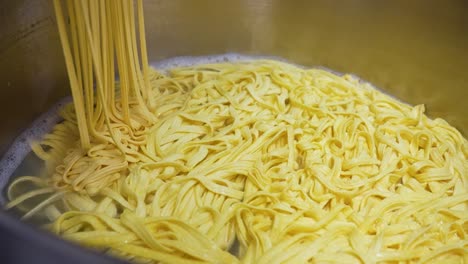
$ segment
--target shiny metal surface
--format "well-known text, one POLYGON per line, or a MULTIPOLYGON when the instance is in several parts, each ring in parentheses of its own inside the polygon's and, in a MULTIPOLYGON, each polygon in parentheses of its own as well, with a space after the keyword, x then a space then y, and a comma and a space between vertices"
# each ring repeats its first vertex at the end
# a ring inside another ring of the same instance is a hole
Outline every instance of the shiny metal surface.
MULTIPOLYGON (((465 105, 468 91, 468 0, 419 0, 409 1, 339 0, 335 1, 227 0, 145 0, 146 24, 150 60, 156 60, 175 56, 216 54, 228 52, 279 56, 300 64, 311 66, 321 65, 337 71, 355 74, 403 100, 413 104, 425 103, 431 116, 444 118, 468 135, 468 117, 465 105)), ((62 53, 57 33, 51 0, 0 0, 0 156, 12 141, 31 121, 60 98, 68 94, 67 80, 62 53)), ((3 230, 15 230, 12 226, 21 224, 0 214, 3 230)), ((27 232, 23 232, 24 247, 39 243, 38 234, 28 237, 27 232)), ((60 251, 52 242, 50 247, 60 251)))

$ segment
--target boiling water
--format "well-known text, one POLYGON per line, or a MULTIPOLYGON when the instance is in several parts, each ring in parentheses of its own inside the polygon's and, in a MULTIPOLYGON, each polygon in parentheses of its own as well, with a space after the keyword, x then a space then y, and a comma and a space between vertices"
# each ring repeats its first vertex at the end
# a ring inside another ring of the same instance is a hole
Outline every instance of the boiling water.
POLYGON ((66 97, 55 104, 45 113, 38 118, 19 136, 15 140, 0 161, 0 190, 3 190, 0 196, 0 204, 4 204, 6 202, 5 195, 5 189, 11 178, 23 175, 37 175, 36 171, 40 170, 42 163, 31 151, 30 142, 40 140, 43 135, 51 131, 55 124, 63 120, 59 115, 59 110, 72 101, 70 97, 66 97))

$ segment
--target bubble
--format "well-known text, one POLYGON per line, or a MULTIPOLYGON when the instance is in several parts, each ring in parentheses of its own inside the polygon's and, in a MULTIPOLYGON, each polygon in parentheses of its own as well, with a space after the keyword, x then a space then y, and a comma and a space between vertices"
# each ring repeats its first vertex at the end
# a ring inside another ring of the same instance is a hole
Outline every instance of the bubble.
POLYGON ((171 68, 182 67, 187 67, 196 65, 205 64, 236 62, 245 61, 260 60, 264 59, 275 60, 289 63, 294 65, 296 65, 292 63, 281 57, 256 55, 246 55, 235 53, 225 53, 227 54, 222 54, 203 56, 184 56, 174 57, 151 63, 151 66, 155 68, 164 73, 167 73, 171 68))

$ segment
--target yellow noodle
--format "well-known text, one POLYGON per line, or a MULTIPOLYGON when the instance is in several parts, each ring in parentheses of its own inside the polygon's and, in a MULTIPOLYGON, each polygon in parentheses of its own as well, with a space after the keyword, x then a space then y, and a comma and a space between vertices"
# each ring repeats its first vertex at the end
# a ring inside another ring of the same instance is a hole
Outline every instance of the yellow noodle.
POLYGON ((53 0, 74 103, 61 110, 63 121, 40 141, 33 144, 33 151, 46 163, 43 177, 22 176, 9 185, 7 208, 15 207, 25 212, 25 218, 35 215, 48 218, 48 228, 67 239, 137 262, 177 263, 420 263, 467 262, 468 184, 468 142, 458 131, 441 119, 432 120, 424 114, 424 106, 409 106, 394 99, 352 76, 339 76, 320 69, 303 69, 284 63, 266 60, 236 63, 211 64, 172 69, 167 76, 148 66, 142 1, 118 0, 67 0, 65 10, 60 0, 53 0), (237 254, 228 253, 235 240, 240 244, 237 254), (68 12, 70 24, 64 22, 68 12), (114 70, 120 75, 115 81, 114 70))

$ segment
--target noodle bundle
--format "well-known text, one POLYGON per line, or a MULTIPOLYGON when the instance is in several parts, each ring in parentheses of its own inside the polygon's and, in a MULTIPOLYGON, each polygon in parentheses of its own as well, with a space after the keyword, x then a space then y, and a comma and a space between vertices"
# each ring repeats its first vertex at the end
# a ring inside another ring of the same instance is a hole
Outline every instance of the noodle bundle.
POLYGON ((65 7, 60 0, 54 0, 56 14, 74 102, 62 110, 63 121, 33 147, 34 153, 46 163, 42 177, 24 176, 13 181, 8 190, 9 208, 15 207, 25 212, 25 219, 33 216, 47 219, 46 228, 68 240, 137 262, 177 263, 468 263, 468 141, 444 120, 427 118, 423 105, 410 106, 398 101, 351 75, 340 76, 321 69, 305 69, 281 62, 269 60, 212 64, 175 68, 166 74, 149 67, 146 51, 142 1, 114 0, 67 0, 65 7), (70 24, 64 22, 68 13, 70 24), (120 79, 115 81, 116 70, 120 79))

